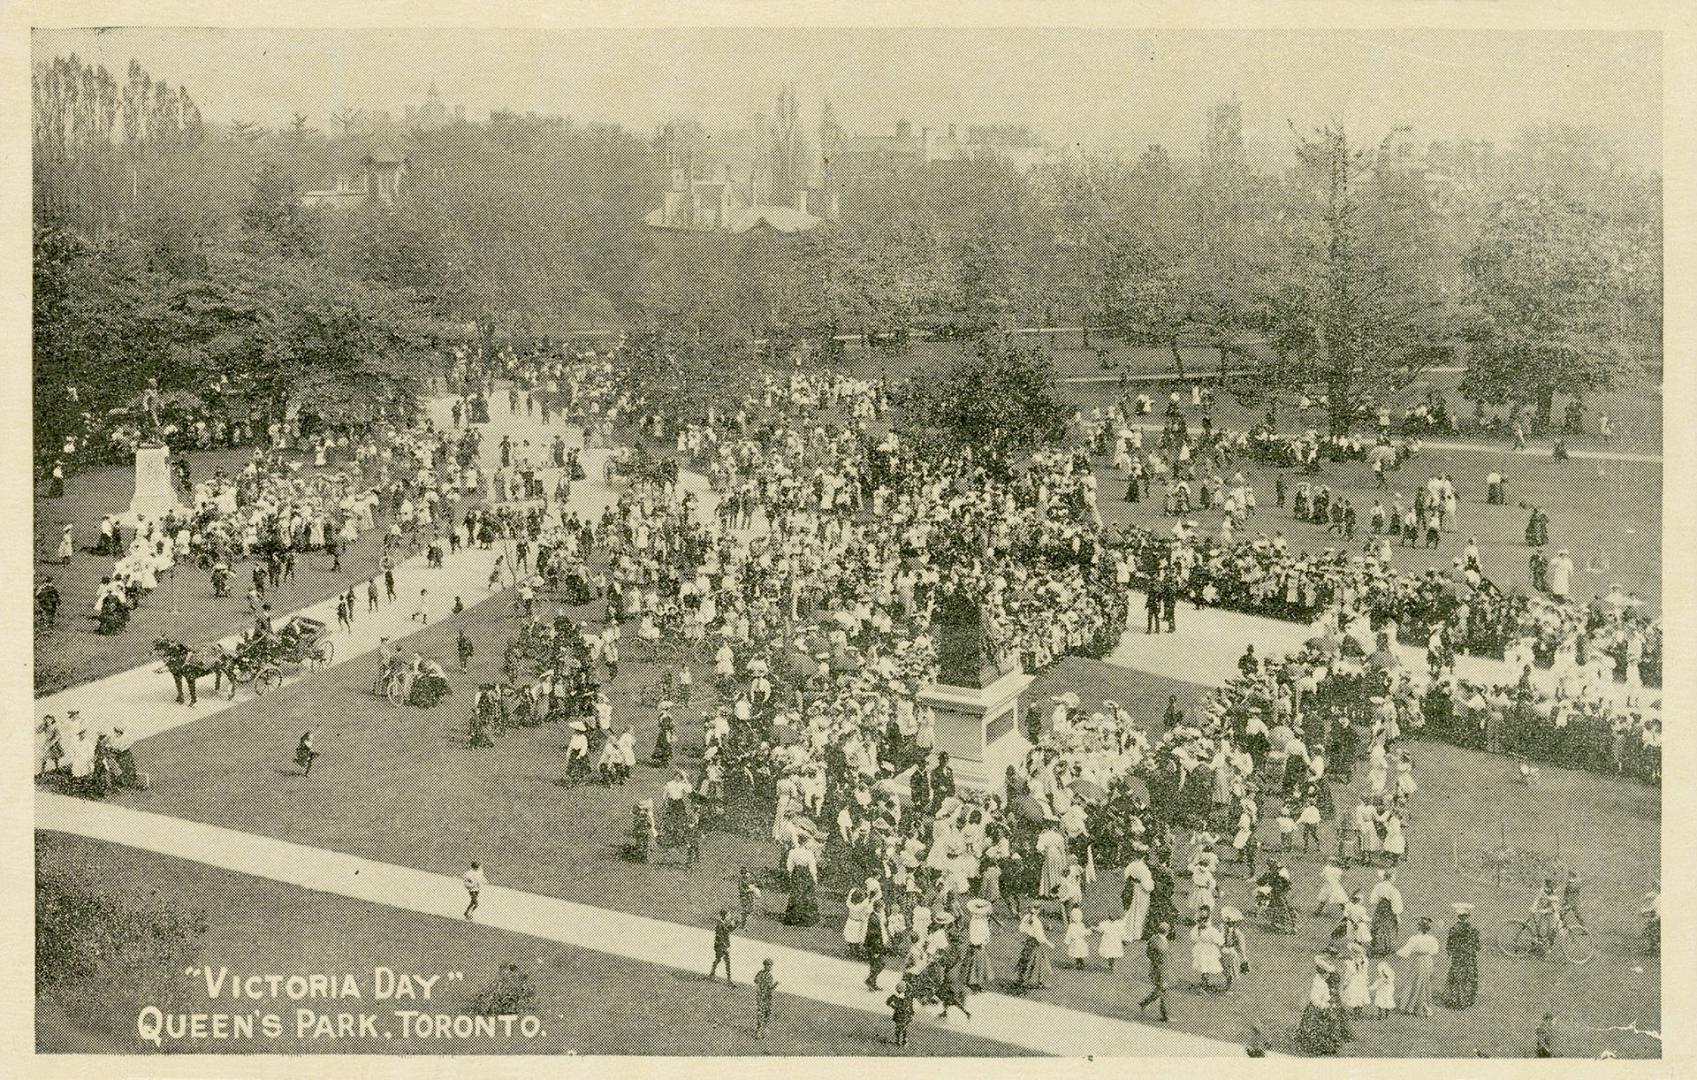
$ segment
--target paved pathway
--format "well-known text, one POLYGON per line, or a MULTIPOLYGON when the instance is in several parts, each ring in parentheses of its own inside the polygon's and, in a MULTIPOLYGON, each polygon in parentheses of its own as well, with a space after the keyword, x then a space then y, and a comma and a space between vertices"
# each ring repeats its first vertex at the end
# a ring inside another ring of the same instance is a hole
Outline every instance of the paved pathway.
MULTIPOLYGON (((471 547, 445 555, 442 569, 429 569, 422 554, 399 563, 395 571, 397 598, 374 612, 366 612, 364 581, 356 584, 356 615, 351 633, 337 629, 328 637, 334 648, 333 665, 374 653, 384 636, 396 643, 426 627, 414 617, 421 587, 430 590, 426 609, 431 623, 448 618, 457 595, 468 608, 502 594, 489 588, 488 578, 502 545, 486 550, 471 547)), ((198 706, 176 705, 174 685, 160 662, 153 662, 36 699, 34 716, 61 715, 74 708, 97 728, 107 727, 120 707, 127 735, 136 740, 219 713, 251 695, 251 688, 239 690, 234 701, 212 691, 211 679, 201 679, 198 706)), ((494 459, 501 436, 512 435, 515 444, 529 438, 538 456, 557 432, 572 445, 581 445, 581 431, 563 423, 547 426, 506 411, 506 395, 496 395, 489 424, 483 426, 485 459, 494 459)), ((601 481, 609 449, 590 449, 580 456, 588 479, 576 482, 567 509, 595 518, 625 490, 601 481)), ((697 496, 701 514, 711 514, 718 500, 700 474, 683 473, 679 485, 697 496)), ((291 611, 336 627, 336 597, 291 611)), ((429 407, 439 426, 450 426, 450 398, 431 400, 429 407)), ((543 470, 546 488, 551 492, 559 470, 543 470)), ((220 643, 232 647, 238 635, 229 635, 220 643)), ((285 667, 286 678, 300 677, 292 667, 285 667)), ((276 613, 279 623, 289 615, 276 613)))
MULTIPOLYGON (((71 833, 180 858, 312 890, 447 919, 459 919, 465 898, 459 879, 217 827, 59 795, 39 793, 36 802, 36 828, 71 833)), ((1148 1024, 1116 1019, 993 992, 973 996, 971 1020, 958 1016, 946 1022, 949 1028, 1042 1053, 1065 1056, 1242 1056, 1242 1046, 1148 1024)), ((477 920, 494 928, 673 969, 696 971, 712 957, 712 930, 634 916, 492 885, 482 893, 477 920)), ((761 959, 772 957, 786 994, 886 1016, 885 994, 866 991, 863 964, 778 945, 741 940, 732 946, 745 981, 761 959)), ((891 971, 882 982, 887 990, 898 977, 891 971)), ((916 1022, 935 1023, 923 1009, 916 1022)), ((489 867, 498 882, 499 864, 489 867)))

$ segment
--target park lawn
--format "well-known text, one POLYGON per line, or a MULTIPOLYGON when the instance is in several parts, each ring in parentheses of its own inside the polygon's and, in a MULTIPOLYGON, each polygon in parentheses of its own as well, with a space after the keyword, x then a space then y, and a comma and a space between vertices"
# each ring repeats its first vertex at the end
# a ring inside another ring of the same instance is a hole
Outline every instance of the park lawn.
MULTIPOLYGON (((635 800, 658 796, 665 772, 640 764, 629 787, 561 786, 566 731, 550 726, 507 732, 488 751, 465 748, 470 695, 477 683, 495 680, 509 631, 503 604, 491 602, 422 632, 407 645, 448 661, 462 624, 477 647, 470 675, 452 674, 456 693, 436 710, 394 709, 369 697, 370 665, 356 662, 316 673, 204 723, 186 725, 142 741, 137 756, 156 781, 152 791, 121 796, 128 805, 441 873, 457 873, 469 858, 480 858, 500 885, 696 926, 709 926, 718 908, 734 903, 738 866, 767 870, 778 862, 758 809, 744 833, 710 832, 701 866, 685 871, 674 852, 645 867, 619 858, 635 800), (290 750, 308 727, 324 756, 307 779, 289 764, 290 750)), ((1631 1022, 1650 1028, 1659 1013, 1656 967, 1628 953, 1639 898, 1657 862, 1658 792, 1634 783, 1548 770, 1541 789, 1509 788, 1510 760, 1440 746, 1421 746, 1417 774, 1425 786, 1411 840, 1414 865, 1404 883, 1410 912, 1447 913, 1447 904, 1464 896, 1479 904, 1479 923, 1491 929, 1530 901, 1529 887, 1486 888, 1456 872, 1451 836, 1467 846, 1487 843, 1500 824, 1479 814, 1482 799, 1504 810, 1501 830, 1529 845, 1561 811, 1573 819, 1563 850, 1585 870, 1604 953, 1582 970, 1488 955, 1484 961, 1485 998, 1478 1008, 1418 1023, 1397 1019, 1365 1025, 1354 1049, 1361 1054, 1447 1055, 1459 1052, 1528 1053, 1532 1028, 1546 1006, 1571 1026, 1575 1052, 1651 1055, 1656 1046, 1583 1030, 1631 1022)), ((1301 1008, 1311 956, 1325 944, 1331 921, 1307 920, 1298 938, 1251 937, 1255 972, 1239 993, 1206 1001, 1183 991, 1175 995, 1175 1024, 1198 1033, 1241 1039, 1254 1022, 1282 1043, 1301 1008)), ((1205 688, 1073 658, 1032 687, 1032 701, 1071 687, 1087 706, 1110 696, 1143 718, 1158 718, 1172 693, 1190 710, 1205 688)), ((1041 999, 1117 1017, 1133 1017, 1145 962, 1133 954, 1116 974, 1062 971, 1041 999)), ((802 929, 780 923, 785 893, 771 886, 748 937, 840 954, 841 894, 827 889, 821 925, 802 929)), ((652 746, 655 712, 637 703, 637 692, 661 675, 630 646, 611 692, 616 722, 635 724, 641 760, 652 746)), ((998 975, 1013 972, 1018 945, 1009 920, 991 948, 998 975)), ((693 709, 679 721, 680 762, 694 764, 701 744, 693 709)), ((1118 885, 1106 874, 1089 896, 1091 919, 1115 910, 1118 885)), ((1314 854, 1292 861, 1299 900, 1312 893, 1320 859, 1314 854)), ((1226 902, 1252 908, 1248 883, 1228 878, 1226 902)), ((697 661, 697 705, 707 696, 709 663, 697 661)))
MULTIPOLYGON (((127 630, 103 638, 91 616, 94 596, 102 577, 111 572, 112 558, 91 554, 103 516, 124 511, 133 492, 133 467, 109 466, 74 474, 67 480, 63 499, 46 500, 43 485, 36 492, 34 536, 37 574, 52 574, 63 599, 55 629, 35 633, 34 690, 39 697, 153 661, 152 642, 161 635, 195 644, 213 641, 239 630, 251 620, 244 598, 256 561, 232 563, 231 598, 214 599, 209 574, 188 563, 179 567, 174 585, 178 614, 172 615, 173 585, 166 577, 132 614, 127 630), (62 526, 74 522, 77 551, 68 566, 53 563, 62 526)), ((378 573, 387 518, 379 516, 379 525, 342 552, 340 572, 330 573, 331 559, 320 551, 298 555, 296 578, 269 592, 274 611, 281 614, 324 600, 378 573)), ((188 454, 195 479, 206 479, 219 467, 234 476, 251 456, 247 449, 229 449, 188 454)), ((292 457, 303 462, 302 474, 339 469, 314 470, 309 453, 299 452, 292 457)), ((464 496, 457 512, 475 504, 476 496, 464 496)))
MULTIPOLYGON (((1016 340, 1027 346, 1042 343, 1068 393, 1088 398, 1102 393, 1117 398, 1117 380, 1121 370, 1136 381, 1132 393, 1146 393, 1161 403, 1176 389, 1187 404, 1192 379, 1213 380, 1221 370, 1217 351, 1205 347, 1181 348, 1188 380, 1157 380, 1149 378, 1174 371, 1171 351, 1164 347, 1135 346, 1093 331, 1089 349, 1081 346, 1078 333, 1020 335, 1016 340), (1096 350, 1106 348, 1111 366, 1105 371, 1096 350)), ((1595 434, 1598 415, 1608 414, 1617 432, 1610 449, 1644 453, 1661 454, 1663 434, 1661 389, 1653 377, 1626 375, 1618 388, 1593 395, 1586 400, 1586 435, 1568 437, 1570 448, 1600 449, 1602 444, 1595 434)), ((962 346, 960 342, 915 340, 909 354, 868 352, 851 343, 845 350, 843 368, 861 376, 894 375, 956 355, 962 346)), ((1442 370, 1425 373, 1392 399, 1400 407, 1424 402, 1428 390, 1437 390, 1468 419, 1472 406, 1460 394, 1461 371, 1442 370)), ((1218 391, 1214 418, 1217 427, 1246 430, 1264 420, 1265 405, 1244 406, 1228 391, 1218 391)), ((1305 415, 1283 406, 1279 412, 1280 431, 1299 431, 1311 426, 1325 428, 1324 414, 1318 409, 1305 415)), ((1567 399, 1557 395, 1555 413, 1558 422, 1567 399)), ((1548 437, 1534 444, 1549 445, 1548 437)))
MULTIPOLYGON (((197 962, 245 974, 350 973, 369 996, 375 967, 428 976, 462 971, 464 981, 437 980, 429 1002, 381 1002, 368 998, 300 1002, 315 1011, 373 1013, 396 1037, 338 1040, 297 1038, 293 1030, 295 1001, 258 1004, 283 1016, 287 1034, 275 1040, 166 1044, 167 1053, 222 1053, 784 1055, 888 1055, 1015 1056, 1025 1050, 927 1024, 916 1025, 908 1051, 891 1044, 888 1018, 779 993, 766 1042, 753 1040, 753 1001, 746 971, 734 988, 695 975, 472 924, 374 905, 70 834, 37 832, 37 860, 57 865, 93 890, 109 893, 116 881, 137 906, 204 912, 208 926, 197 962), (404 1039, 390 1008, 459 1014, 504 963, 516 963, 531 975, 542 1032, 538 1038, 404 1039)), ((39 1053, 157 1053, 136 1037, 136 1013, 143 1004, 125 986, 107 986, 90 992, 50 991, 36 1002, 36 1046, 39 1053)), ((204 1011, 218 1008, 196 981, 182 980, 184 1008, 204 1011)))
MULTIPOLYGON (((1484 574, 1503 588, 1530 591, 1531 579, 1524 533, 1531 506, 1542 506, 1549 515, 1550 554, 1565 546, 1575 560, 1574 595, 1581 600, 1608 592, 1613 583, 1639 593, 1652 613, 1661 610, 1662 466, 1652 463, 1572 459, 1563 463, 1511 453, 1426 449, 1388 476, 1385 491, 1374 491, 1372 470, 1366 462, 1325 462, 1313 477, 1238 460, 1220 474, 1224 480, 1240 469, 1254 486, 1258 506, 1246 534, 1283 532, 1293 549, 1317 552, 1328 547, 1360 548, 1370 534, 1370 509, 1376 496, 1390 513, 1392 495, 1401 492, 1406 506, 1430 474, 1449 474, 1455 482, 1459 501, 1457 532, 1443 534, 1439 550, 1392 546, 1397 567, 1417 572, 1433 567, 1445 570, 1462 551, 1469 536, 1477 537, 1484 574), (1315 488, 1327 484, 1335 498, 1349 498, 1359 518, 1354 542, 1321 527, 1296 520, 1288 508, 1297 483, 1305 479, 1315 488), (1507 477, 1508 505, 1486 505, 1484 477, 1494 467, 1507 477), (1286 510, 1275 507, 1274 475, 1283 472, 1289 493, 1286 510), (1609 569, 1595 574, 1586 572, 1587 562, 1601 552, 1609 569)), ((1159 491, 1136 504, 1124 502, 1126 479, 1109 467, 1111 458, 1097 458, 1098 504, 1105 523, 1121 522, 1169 533, 1175 519, 1162 515, 1159 491)), ((1218 509, 1187 515, 1209 533, 1217 533, 1223 515, 1218 509)), ((1146 447, 1157 436, 1145 433, 1146 447)))

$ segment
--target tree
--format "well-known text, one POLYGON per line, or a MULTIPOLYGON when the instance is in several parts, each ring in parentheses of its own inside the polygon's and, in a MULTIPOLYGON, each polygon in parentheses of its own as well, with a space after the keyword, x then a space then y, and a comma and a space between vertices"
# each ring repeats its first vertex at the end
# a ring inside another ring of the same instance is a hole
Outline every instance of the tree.
POLYGON ((322 239, 316 217, 302 205, 295 180, 274 163, 266 162, 254 176, 247 201, 240 211, 241 224, 251 235, 274 244, 285 254, 311 256, 318 252, 322 239))
POLYGON ((1551 186, 1514 195, 1497 206, 1465 261, 1471 319, 1468 331, 1469 365, 1461 387, 1470 398, 1488 404, 1533 405, 1541 425, 1549 424, 1555 393, 1580 396, 1613 386, 1625 370, 1629 354, 1619 331, 1620 308, 1627 303, 1636 273, 1628 251, 1600 215, 1551 186))
POLYGON ((256 122, 240 119, 230 121, 228 132, 230 139, 240 142, 256 143, 265 139, 269 133, 268 129, 256 122))
POLYGON ((1451 343, 1453 309, 1430 257, 1431 209, 1419 177, 1402 175, 1387 166, 1384 141, 1378 158, 1351 145, 1341 125, 1331 124, 1297 145, 1299 165, 1287 192, 1287 230, 1283 263, 1267 301, 1267 324, 1272 345, 1284 368, 1302 373, 1325 389, 1329 430, 1341 434, 1370 403, 1412 381, 1451 343))
POLYGON ((1006 472, 1025 453, 1061 441, 1072 409, 1060 392, 1054 366, 1042 346, 1023 347, 1009 339, 984 336, 938 368, 916 374, 898 393, 900 432, 923 453, 933 456, 969 452, 988 467, 1006 472))
POLYGON ((767 133, 772 188, 770 201, 783 204, 793 204, 797 193, 807 186, 809 170, 808 147, 795 85, 788 82, 780 89, 767 133))

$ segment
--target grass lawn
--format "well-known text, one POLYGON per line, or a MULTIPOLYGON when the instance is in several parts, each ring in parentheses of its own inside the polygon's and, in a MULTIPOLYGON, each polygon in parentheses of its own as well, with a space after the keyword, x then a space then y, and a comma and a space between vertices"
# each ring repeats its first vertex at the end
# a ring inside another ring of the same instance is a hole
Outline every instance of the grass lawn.
MULTIPOLYGON (((766 1042, 753 1040, 753 1001, 746 971, 735 988, 692 975, 450 919, 433 918, 254 878, 158 854, 60 833, 36 833, 38 860, 54 864, 95 890, 109 891, 117 881, 138 906, 205 911, 208 927, 197 962, 245 974, 353 973, 365 998, 299 1003, 323 1012, 369 1012, 395 1036, 339 1040, 295 1037, 293 1001, 252 1003, 283 1016, 285 1036, 248 1042, 166 1043, 166 1052, 257 1053, 775 1055, 1020 1055, 1022 1049, 927 1025, 915 1026, 909 1050, 899 1051, 888 1040, 891 1028, 886 1018, 779 993, 766 1042), (537 1038, 405 1039, 391 1008, 459 1014, 502 965, 512 961, 531 974, 542 1033, 537 1038), (463 982, 436 981, 430 1002, 382 1002, 371 999, 373 967, 427 976, 462 971, 463 982)), ((125 985, 50 992, 36 1001, 36 1046, 40 1053, 154 1053, 136 1034, 136 1014, 144 1004, 125 985)), ((204 1011, 220 1008, 197 981, 181 979, 180 1008, 204 1011)), ((249 1002, 221 1006, 245 1013, 249 1002)))
MULTIPOLYGON (((1651 611, 1661 610, 1662 466, 1650 462, 1572 460, 1562 463, 1510 454, 1427 449, 1387 476, 1387 490, 1375 492, 1371 467, 1365 462, 1323 463, 1319 474, 1306 477, 1294 469, 1277 470, 1236 460, 1222 478, 1241 468, 1254 487, 1259 507, 1249 526, 1250 533, 1282 530, 1293 549, 1314 551, 1346 545, 1341 536, 1298 520, 1273 504, 1274 475, 1282 471, 1291 494, 1300 480, 1329 486, 1335 498, 1349 498, 1358 515, 1357 539, 1348 545, 1358 550, 1369 534, 1370 509, 1376 496, 1390 512, 1392 495, 1400 492, 1409 506, 1416 489, 1433 473, 1452 476, 1460 503, 1457 532, 1444 534, 1440 549, 1392 547, 1397 566, 1409 571, 1448 567, 1471 535, 1477 537, 1485 573, 1503 587, 1529 590, 1531 581, 1524 532, 1530 505, 1542 506, 1550 516, 1551 551, 1568 547, 1575 562, 1574 595, 1580 598, 1606 593, 1614 582, 1639 593, 1651 611), (1486 505, 1484 478, 1493 467, 1505 474, 1509 502, 1504 506, 1486 505), (1586 562, 1600 552, 1606 557, 1606 572, 1587 574, 1586 562)), ((1096 460, 1099 504, 1105 522, 1131 523, 1162 531, 1170 530, 1174 519, 1162 516, 1159 494, 1134 504, 1124 502, 1125 482, 1105 458, 1096 460)), ((1188 515, 1215 533, 1223 516, 1218 510, 1188 515)))
MULTIPOLYGON (((111 466, 78 473, 67 479, 64 498, 49 501, 38 487, 35 502, 34 537, 37 574, 52 574, 63 599, 55 629, 35 634, 34 689, 39 697, 154 660, 151 643, 162 634, 192 643, 210 642, 237 630, 250 620, 244 598, 255 562, 233 563, 232 597, 213 599, 210 575, 187 563, 176 570, 175 599, 181 614, 172 615, 172 585, 164 578, 133 614, 126 631, 102 638, 92 617, 93 599, 101 578, 111 572, 113 559, 90 553, 105 514, 125 511, 134 488, 133 467, 111 466), (46 562, 55 556, 62 525, 74 522, 78 550, 68 566, 46 562)), ((323 553, 305 553, 298 557, 296 578, 271 593, 273 608, 279 614, 328 598, 378 573, 382 533, 388 518, 379 517, 379 529, 369 530, 341 556, 342 571, 330 574, 331 558, 323 553)), ((248 450, 235 449, 188 454, 195 479, 206 479, 219 466, 234 476, 251 456, 248 450)), ((314 473, 309 454, 301 453, 304 474, 314 473)), ((461 511, 475 502, 462 499, 461 511)))
MULTIPOLYGON (((156 781, 153 791, 123 795, 129 805, 442 873, 457 873, 468 858, 480 858, 500 885, 697 926, 709 926, 718 908, 734 902, 737 867, 774 867, 778 854, 758 827, 752 835, 708 834, 703 866, 634 865, 618 857, 634 800, 657 796, 664 774, 641 764, 628 788, 561 787, 566 732, 552 726, 508 732, 489 750, 465 749, 465 722, 474 685, 494 679, 508 634, 503 604, 491 602, 418 634, 411 646, 447 660, 462 622, 476 643, 477 658, 468 677, 454 676, 456 694, 430 713, 378 704, 365 693, 370 666, 358 662, 324 671, 202 723, 171 730, 140 743, 137 756, 156 781), (310 726, 324 755, 308 780, 288 765, 294 742, 310 726)), ((1545 1007, 1555 1010, 1574 1052, 1654 1055, 1654 1042, 1587 1030, 1632 1022, 1653 1028, 1659 1015, 1657 967, 1630 952, 1637 902, 1658 865, 1658 791, 1635 784, 1548 769, 1540 789, 1509 786, 1510 761, 1433 744, 1416 749, 1421 784, 1403 887, 1411 913, 1447 914, 1449 902, 1466 897, 1479 904, 1479 924, 1492 930, 1531 901, 1529 886, 1484 886, 1453 869, 1452 836, 1461 851, 1495 845, 1500 823, 1479 807, 1498 809, 1511 844, 1542 850, 1560 826, 1563 850, 1585 874, 1601 954, 1585 968, 1486 955, 1481 1005, 1420 1022, 1398 1018, 1361 1025, 1355 1053, 1443 1056, 1479 1048, 1495 1054, 1528 1054, 1532 1030, 1545 1007)), ((1241 1039, 1252 1021, 1282 1040, 1299 1014, 1311 955, 1325 944, 1331 921, 1306 920, 1298 938, 1251 937, 1255 973, 1229 998, 1176 993, 1173 1022, 1188 1031, 1241 1039)), ((1158 717, 1173 692, 1190 708, 1203 688, 1073 658, 1033 686, 1034 699, 1072 687, 1090 704, 1111 696, 1142 717, 1158 717)), ((1043 1000, 1118 1017, 1131 1016, 1142 991, 1143 960, 1134 954, 1117 973, 1061 971, 1043 1000)), ((778 922, 785 894, 772 888, 747 936, 833 954, 841 951, 839 896, 827 894, 821 926, 797 929, 778 922)), ((651 749, 655 714, 636 704, 636 690, 659 675, 628 651, 612 692, 616 721, 636 724, 641 758, 651 749)), ((1320 858, 1297 856, 1291 865, 1299 900, 1312 894, 1320 858)), ((999 975, 1012 973, 1018 944, 1007 924, 991 948, 999 975)), ((1091 918, 1116 909, 1118 885, 1104 876, 1090 895, 1091 918)), ((692 712, 679 723, 682 758, 693 761, 700 743, 692 712)), ((1228 878, 1226 901, 1252 908, 1248 883, 1228 878)), ((709 664, 696 663, 697 694, 704 694, 709 664)))
MULTIPOLYGON (((1132 378, 1164 374, 1173 371, 1171 351, 1163 347, 1129 346, 1118 340, 1092 332, 1090 349, 1082 348, 1078 333, 1021 336, 1022 344, 1043 343, 1061 379, 1107 379, 1105 383, 1070 384, 1069 389, 1078 394, 1117 393, 1114 383, 1122 369, 1132 378), (1105 371, 1097 355, 1097 347, 1107 348, 1112 367, 1105 371)), ((1611 449, 1660 454, 1663 430, 1661 389, 1652 378, 1629 377, 1621 386, 1587 399, 1585 419, 1588 434, 1569 438, 1572 448, 1601 448, 1595 433, 1598 415, 1607 414, 1616 430, 1611 449)), ((850 344, 842 361, 846 369, 863 375, 892 374, 956 354, 961 346, 957 342, 915 341, 910 355, 868 353, 850 344)), ((1471 405, 1459 394, 1460 371, 1427 372, 1395 400, 1399 405, 1421 403, 1432 388, 1444 394, 1452 410, 1461 410, 1464 419, 1471 417, 1471 405)), ((1229 391, 1216 394, 1215 426, 1245 430, 1264 419, 1265 407, 1244 408, 1229 391)), ((1220 369, 1217 352, 1210 348, 1182 348, 1187 373, 1200 379, 1216 376, 1220 369)), ((1133 388, 1161 401, 1173 390, 1179 390, 1187 402, 1191 382, 1141 381, 1133 388)), ((1279 418, 1282 430, 1300 430, 1308 426, 1324 427, 1324 415, 1317 410, 1304 419, 1290 407, 1281 407, 1279 418)), ((1558 395, 1554 414, 1559 422, 1567 399, 1558 395)))

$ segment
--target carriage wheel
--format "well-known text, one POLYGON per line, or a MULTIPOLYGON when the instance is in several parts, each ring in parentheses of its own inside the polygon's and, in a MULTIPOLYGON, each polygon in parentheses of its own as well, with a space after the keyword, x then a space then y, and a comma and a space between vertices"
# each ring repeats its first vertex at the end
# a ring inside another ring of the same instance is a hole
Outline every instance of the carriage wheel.
POLYGON ((328 666, 332 661, 334 654, 334 645, 330 642, 321 642, 312 647, 308 656, 308 666, 313 670, 318 670, 328 666))
POLYGON ((280 670, 274 667, 268 667, 259 671, 254 679, 254 691, 256 695, 262 695, 270 689, 279 688, 282 684, 282 676, 280 670))
POLYGON ((405 695, 402 683, 398 678, 389 681, 386 690, 387 699, 392 706, 399 707, 405 705, 405 695))
POLYGON ((1561 944, 1564 956, 1572 964, 1581 965, 1589 961, 1595 953, 1595 943, 1588 929, 1581 924, 1574 924, 1567 927, 1561 938, 1561 944))
POLYGON ((1507 956, 1527 956, 1534 952, 1536 947, 1536 932, 1528 920, 1510 919, 1506 923, 1502 932, 1498 938, 1499 949, 1507 956))

